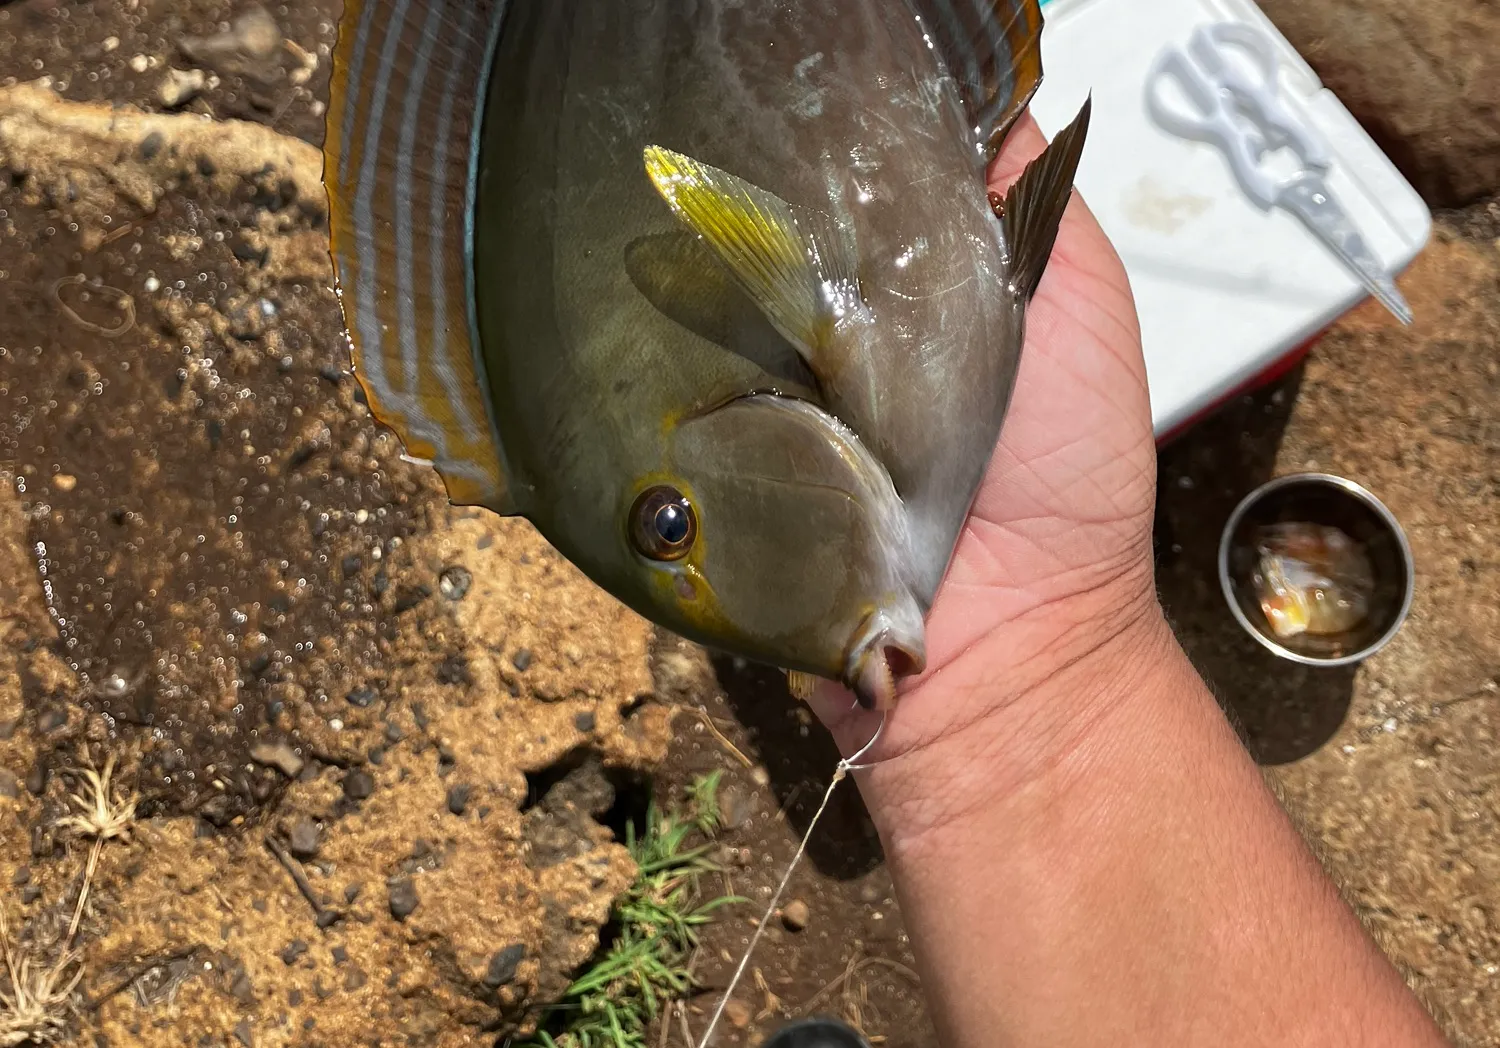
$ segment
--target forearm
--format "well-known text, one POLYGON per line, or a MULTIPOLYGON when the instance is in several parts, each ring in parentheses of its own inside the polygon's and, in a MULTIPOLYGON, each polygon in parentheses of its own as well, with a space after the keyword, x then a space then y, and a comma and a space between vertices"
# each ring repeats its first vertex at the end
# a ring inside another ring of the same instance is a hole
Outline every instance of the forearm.
POLYGON ((1439 1045, 1444 1043, 1427 1015, 1342 902, 1279 806, 1204 686, 1162 624, 1103 659, 1070 667, 1036 692, 990 715, 996 721, 908 756, 863 783, 882 833, 944 1044, 957 1048, 999 1045, 1439 1045), (1019 751, 1025 774, 1007 775, 1005 733, 1025 731, 1052 741, 1054 751, 1019 751), (957 796, 918 803, 922 791, 947 789, 957 796), (1086 718, 1065 713, 1093 701, 1106 699, 1086 718))

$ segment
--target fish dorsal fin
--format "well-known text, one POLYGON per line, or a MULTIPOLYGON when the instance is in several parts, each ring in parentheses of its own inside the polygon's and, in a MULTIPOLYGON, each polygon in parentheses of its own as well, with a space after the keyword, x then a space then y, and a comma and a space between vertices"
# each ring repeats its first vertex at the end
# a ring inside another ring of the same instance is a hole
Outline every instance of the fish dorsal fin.
POLYGON ((484 505, 503 513, 514 512, 475 324, 470 240, 479 127, 488 72, 505 0, 345 0, 339 29, 325 139, 324 176, 330 199, 331 247, 356 375, 378 420, 395 430, 410 456, 433 462, 455 504, 484 505))
POLYGON ((925 32, 957 83, 969 120, 986 160, 991 159, 1038 89, 1044 76, 1039 46, 1043 25, 1040 0, 911 0, 925 32))
POLYGON ((793 204, 734 175, 659 146, 648 146, 643 153, 648 177, 676 215, 707 243, 769 320, 807 359, 816 372, 838 324, 864 306, 859 294, 853 250, 830 215, 793 204))

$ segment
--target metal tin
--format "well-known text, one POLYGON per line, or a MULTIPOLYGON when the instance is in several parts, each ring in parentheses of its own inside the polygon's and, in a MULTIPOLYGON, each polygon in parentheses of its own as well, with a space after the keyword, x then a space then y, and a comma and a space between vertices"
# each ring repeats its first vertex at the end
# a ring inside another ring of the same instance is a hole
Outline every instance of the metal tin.
POLYGON ((1409 542, 1397 519, 1383 503, 1361 485, 1342 477, 1321 473, 1297 473, 1273 479, 1245 497, 1230 516, 1222 532, 1218 558, 1219 583, 1231 612, 1247 633, 1277 656, 1306 666, 1331 667, 1358 664, 1386 646, 1401 629, 1409 614, 1415 590, 1415 565, 1409 542), (1275 636, 1256 602, 1250 598, 1248 528, 1281 520, 1296 520, 1338 527, 1363 545, 1374 569, 1376 585, 1365 627, 1347 636, 1290 643, 1275 636))

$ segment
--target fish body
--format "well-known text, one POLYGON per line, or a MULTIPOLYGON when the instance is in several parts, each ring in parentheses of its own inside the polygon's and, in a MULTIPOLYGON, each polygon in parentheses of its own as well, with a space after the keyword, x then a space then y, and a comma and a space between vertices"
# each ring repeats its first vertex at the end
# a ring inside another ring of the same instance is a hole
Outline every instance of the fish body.
POLYGON ((1036 0, 974 5, 962 0, 788 4, 765 0, 429 0, 351 0, 341 27, 327 152, 336 262, 357 363, 375 411, 442 472, 453 500, 523 515, 590 577, 648 617, 702 643, 854 685, 863 696, 889 701, 893 676, 922 667, 922 625, 1003 421, 1019 359, 1026 310, 1070 190, 1081 132, 1029 172, 1004 223, 986 199, 984 165, 1040 79, 1036 0))

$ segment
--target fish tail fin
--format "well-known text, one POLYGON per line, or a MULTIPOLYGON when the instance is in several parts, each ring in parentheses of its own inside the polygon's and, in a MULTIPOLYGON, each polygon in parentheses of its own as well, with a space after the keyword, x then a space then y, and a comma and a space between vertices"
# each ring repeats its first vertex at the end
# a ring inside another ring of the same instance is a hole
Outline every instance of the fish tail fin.
POLYGON ((1012 254, 1012 278, 1015 289, 1027 301, 1035 294, 1049 262, 1067 204, 1070 200, 1090 121, 1092 100, 1090 95, 1070 125, 1060 132, 1046 150, 1030 164, 1005 196, 1001 218, 1007 245, 1012 254))
POLYGON ((1044 23, 1040 0, 912 0, 920 21, 956 84, 971 126, 988 159, 992 158, 1037 91, 1044 77, 1040 46, 1044 23))
POLYGON ((506 0, 346 0, 339 25, 324 149, 324 180, 329 194, 332 256, 354 368, 375 417, 398 434, 409 455, 434 463, 454 504, 486 506, 504 514, 515 510, 477 333, 471 259, 473 198, 484 93, 506 0))

